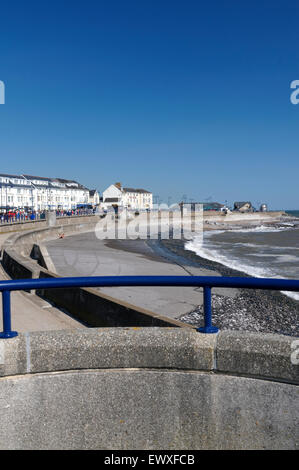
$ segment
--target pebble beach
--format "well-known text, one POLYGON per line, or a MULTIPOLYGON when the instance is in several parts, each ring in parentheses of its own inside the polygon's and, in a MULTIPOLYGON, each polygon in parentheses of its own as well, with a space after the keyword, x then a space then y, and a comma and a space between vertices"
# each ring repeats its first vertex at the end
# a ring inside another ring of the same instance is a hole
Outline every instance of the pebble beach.
MULTIPOLYGON (((297 337, 299 330, 299 302, 288 297, 277 291, 270 291, 255 289, 239 289, 238 295, 233 298, 215 294, 212 293, 213 324, 222 330, 237 330, 266 333, 275 333, 297 337)), ((195 266, 217 272, 224 276, 250 277, 247 274, 234 270, 215 262, 203 258, 197 255, 193 252, 185 249, 185 240, 168 240, 150 241, 148 242, 154 251, 174 262, 178 263, 182 262, 186 265, 195 266)), ((178 320, 188 323, 197 327, 203 325, 203 307, 201 304, 197 309, 187 314, 182 315, 178 320)))

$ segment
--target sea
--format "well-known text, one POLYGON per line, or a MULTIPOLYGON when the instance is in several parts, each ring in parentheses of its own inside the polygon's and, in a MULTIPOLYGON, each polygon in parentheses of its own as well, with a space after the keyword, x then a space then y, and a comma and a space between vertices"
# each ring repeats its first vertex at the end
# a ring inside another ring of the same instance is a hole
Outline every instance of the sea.
MULTIPOLYGON (((278 278, 285 279, 299 279, 299 210, 293 211, 284 211, 290 216, 282 219, 273 225, 263 225, 245 228, 231 225, 229 229, 224 230, 220 229, 218 230, 204 231, 203 239, 195 236, 194 239, 187 242, 185 248, 194 252, 203 258, 220 263, 228 267, 246 274, 256 277, 278 278)), ((281 292, 299 302, 299 293, 289 292, 281 292)))

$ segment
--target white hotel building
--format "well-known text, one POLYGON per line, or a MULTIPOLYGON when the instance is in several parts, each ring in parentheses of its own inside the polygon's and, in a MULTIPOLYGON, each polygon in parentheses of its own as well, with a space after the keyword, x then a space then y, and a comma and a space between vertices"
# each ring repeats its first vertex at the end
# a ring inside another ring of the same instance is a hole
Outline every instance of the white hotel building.
POLYGON ((103 207, 106 208, 113 206, 116 207, 125 208, 133 210, 141 210, 152 209, 153 206, 152 193, 148 191, 143 189, 139 189, 122 187, 120 183, 116 183, 109 186, 103 193, 103 207))
POLYGON ((36 211, 51 210, 58 210, 56 209, 67 210, 76 209, 79 204, 88 204, 95 205, 99 203, 99 195, 97 191, 93 190, 92 191, 75 181, 67 180, 59 178, 51 178, 39 177, 28 175, 14 175, 0 174, 0 210, 17 209, 27 209, 36 211))

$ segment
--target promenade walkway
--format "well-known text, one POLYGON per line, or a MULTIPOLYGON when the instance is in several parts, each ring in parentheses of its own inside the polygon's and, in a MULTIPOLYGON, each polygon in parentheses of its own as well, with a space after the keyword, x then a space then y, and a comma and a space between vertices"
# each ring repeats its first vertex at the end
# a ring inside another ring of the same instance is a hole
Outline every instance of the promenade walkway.
MULTIPOLYGON (((55 330, 82 328, 86 328, 83 324, 74 319, 60 310, 54 307, 48 302, 32 294, 23 292, 13 292, 11 295, 12 329, 21 332, 55 330)), ((4 280, 9 278, 0 264, 0 279, 4 280)), ((0 249, 2 245, 7 237, 11 235, 10 233, 4 234, 0 234, 0 249)), ((0 307, 0 313, 1 325, 0 330, 2 327, 2 300, 1 298, 0 307)))
MULTIPOLYGON (((60 240, 52 240, 45 244, 56 271, 61 276, 119 276, 124 275, 135 276, 148 275, 171 276, 196 276, 220 275, 219 273, 203 268, 191 266, 185 262, 180 263, 166 259, 152 250, 143 240, 98 240, 93 232, 73 235, 60 240)), ((196 287, 113 287, 97 288, 101 292, 114 298, 172 319, 178 319, 181 315, 191 312, 203 303, 203 293, 202 288, 196 287)), ((213 293, 233 298, 238 295, 238 289, 222 288, 214 288, 213 293)))

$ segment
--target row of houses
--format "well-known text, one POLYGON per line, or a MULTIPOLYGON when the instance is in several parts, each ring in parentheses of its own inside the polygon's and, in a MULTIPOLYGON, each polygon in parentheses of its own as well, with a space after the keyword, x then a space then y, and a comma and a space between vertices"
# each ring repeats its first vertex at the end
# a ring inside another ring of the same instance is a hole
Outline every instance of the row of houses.
POLYGON ((152 209, 152 193, 144 189, 125 188, 119 183, 111 185, 104 191, 102 197, 96 189, 90 189, 74 180, 68 180, 60 178, 51 178, 28 175, 16 175, 0 174, 0 209, 2 212, 11 209, 20 209, 37 211, 54 210, 71 210, 80 207, 91 207, 93 208, 101 206, 104 210, 110 207, 125 207, 135 210, 148 209, 152 209))
POLYGON ((79 205, 93 205, 99 202, 98 194, 96 190, 91 190, 76 181, 59 178, 49 178, 30 175, 16 175, 0 174, 0 206, 1 210, 14 209, 27 209, 36 211, 64 209, 65 210, 75 209, 79 205))
MULTIPOLYGON (((16 175, 0 174, 0 209, 2 212, 11 209, 24 209, 37 211, 54 210, 71 210, 80 207, 88 207, 93 208, 100 207, 105 210, 112 208, 116 210, 125 208, 133 210, 151 210, 153 207, 153 196, 151 192, 147 190, 139 188, 123 187, 120 182, 112 184, 100 195, 96 189, 90 189, 81 184, 76 181, 59 178, 51 178, 28 175, 16 175)), ((194 203, 183 202, 184 205, 203 204, 204 211, 211 210, 221 211, 228 210, 224 205, 216 202, 194 203)), ((249 201, 243 202, 235 202, 232 210, 243 212, 253 212, 255 209, 249 201)), ((261 211, 267 210, 266 204, 260 206, 261 211)))

